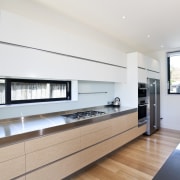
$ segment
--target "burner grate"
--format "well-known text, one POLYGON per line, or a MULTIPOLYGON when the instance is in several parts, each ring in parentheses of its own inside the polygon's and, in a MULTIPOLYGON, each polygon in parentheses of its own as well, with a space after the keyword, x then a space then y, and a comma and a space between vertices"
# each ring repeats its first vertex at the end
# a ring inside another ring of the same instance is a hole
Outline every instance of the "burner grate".
POLYGON ((73 119, 81 120, 93 117, 97 117, 105 114, 105 112, 99 111, 84 111, 82 112, 78 112, 71 114, 64 115, 64 117, 68 118, 73 119))

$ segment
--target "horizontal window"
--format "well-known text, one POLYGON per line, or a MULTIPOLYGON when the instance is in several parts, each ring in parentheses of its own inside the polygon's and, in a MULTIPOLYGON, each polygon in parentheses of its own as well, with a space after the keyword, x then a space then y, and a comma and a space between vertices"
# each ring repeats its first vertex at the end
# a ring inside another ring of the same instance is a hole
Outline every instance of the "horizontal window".
POLYGON ((71 82, 69 81, 59 81, 39 80, 18 79, 6 79, 2 80, 2 82, 4 81, 2 88, 4 87, 4 94, 2 90, 0 98, 5 100, 0 104, 14 104, 23 103, 42 102, 51 101, 66 100, 70 100, 71 98, 71 82))
POLYGON ((4 79, 0 79, 0 104, 5 104, 5 80, 4 79))
POLYGON ((172 53, 168 53, 168 59, 167 57, 168 63, 168 93, 171 94, 180 94, 180 52, 174 52, 172 53))

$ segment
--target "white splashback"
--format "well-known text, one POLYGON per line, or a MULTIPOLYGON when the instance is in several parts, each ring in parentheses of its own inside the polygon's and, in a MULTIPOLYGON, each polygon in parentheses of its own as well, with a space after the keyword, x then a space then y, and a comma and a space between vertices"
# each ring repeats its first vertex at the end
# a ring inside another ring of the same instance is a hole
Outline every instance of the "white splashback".
POLYGON ((3 119, 15 117, 20 117, 21 115, 25 116, 29 115, 33 115, 46 113, 62 111, 76 109, 90 107, 105 105, 106 105, 108 101, 112 101, 114 98, 114 83, 106 82, 83 81, 79 81, 78 86, 78 91, 85 94, 79 94, 78 99, 78 101, 51 102, 47 103, 36 103, 16 105, 0 106, 0 119, 3 119), (108 93, 103 93, 106 92, 108 93))

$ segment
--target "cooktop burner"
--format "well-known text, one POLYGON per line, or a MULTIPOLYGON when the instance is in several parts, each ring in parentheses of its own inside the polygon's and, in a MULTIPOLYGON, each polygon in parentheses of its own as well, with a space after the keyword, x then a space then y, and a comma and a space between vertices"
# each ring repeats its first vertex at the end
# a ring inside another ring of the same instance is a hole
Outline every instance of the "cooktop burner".
POLYGON ((85 111, 81 112, 77 112, 72 114, 70 114, 65 115, 63 116, 74 120, 80 120, 87 119, 93 117, 97 117, 105 114, 105 112, 99 111, 85 111))

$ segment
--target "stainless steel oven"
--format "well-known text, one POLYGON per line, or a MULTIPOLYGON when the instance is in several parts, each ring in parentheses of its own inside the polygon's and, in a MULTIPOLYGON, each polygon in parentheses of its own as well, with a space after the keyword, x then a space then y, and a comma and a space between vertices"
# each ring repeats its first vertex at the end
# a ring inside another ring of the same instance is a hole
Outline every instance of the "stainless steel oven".
POLYGON ((147 113, 148 103, 147 105, 145 98, 144 100, 140 99, 142 100, 139 100, 138 109, 138 124, 139 126, 144 124, 147 123, 147 113))
POLYGON ((138 95, 139 99, 141 97, 147 97, 147 85, 144 83, 138 83, 138 95))
POLYGON ((139 126, 144 124, 147 123, 147 112, 148 108, 147 99, 147 85, 144 83, 138 83, 138 124, 139 126))

